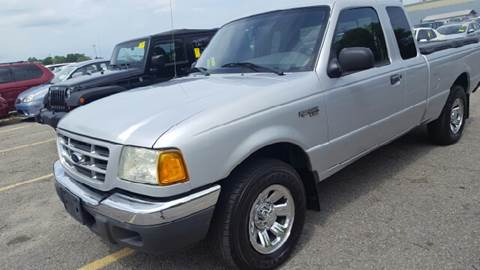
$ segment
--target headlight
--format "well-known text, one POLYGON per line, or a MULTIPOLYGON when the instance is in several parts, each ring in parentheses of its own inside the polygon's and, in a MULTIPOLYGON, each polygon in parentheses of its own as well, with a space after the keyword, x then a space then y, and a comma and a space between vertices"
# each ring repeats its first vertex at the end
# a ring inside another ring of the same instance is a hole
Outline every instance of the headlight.
POLYGON ((140 183, 165 186, 188 181, 188 173, 181 153, 176 150, 168 150, 164 151, 147 149, 132 147, 124 147, 122 151, 119 170, 119 178, 128 181, 140 183))
POLYGON ((24 103, 29 103, 33 101, 33 96, 28 96, 22 99, 23 104, 24 103))

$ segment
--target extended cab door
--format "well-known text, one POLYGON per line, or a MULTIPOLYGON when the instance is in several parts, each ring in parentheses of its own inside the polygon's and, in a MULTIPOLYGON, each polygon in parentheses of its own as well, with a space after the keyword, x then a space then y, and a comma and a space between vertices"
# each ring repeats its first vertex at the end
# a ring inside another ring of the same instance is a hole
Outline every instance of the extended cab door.
POLYGON ((427 97, 428 93, 429 77, 426 60, 418 51, 414 40, 409 22, 403 8, 397 7, 387 6, 386 9, 394 35, 390 40, 395 40, 392 45, 395 49, 396 57, 399 61, 402 67, 403 84, 405 89, 403 100, 404 105, 404 109, 395 117, 396 121, 391 121, 394 126, 388 127, 396 132, 401 133, 421 124, 426 108, 427 97))
POLYGON ((349 160, 384 142, 384 138, 392 137, 396 135, 395 131, 382 128, 389 125, 392 117, 403 109, 404 87, 401 65, 391 58, 390 53, 392 49, 385 39, 385 27, 381 21, 385 21, 385 12, 378 11, 372 7, 346 8, 337 7, 340 11, 332 40, 330 51, 330 61, 338 60, 338 56, 341 50, 345 48, 359 47, 370 48, 375 58, 375 67, 370 69, 352 73, 345 73, 339 78, 329 78, 326 83, 331 90, 327 90, 325 99, 327 110, 330 142, 329 147, 329 154, 325 156, 333 167, 349 160))

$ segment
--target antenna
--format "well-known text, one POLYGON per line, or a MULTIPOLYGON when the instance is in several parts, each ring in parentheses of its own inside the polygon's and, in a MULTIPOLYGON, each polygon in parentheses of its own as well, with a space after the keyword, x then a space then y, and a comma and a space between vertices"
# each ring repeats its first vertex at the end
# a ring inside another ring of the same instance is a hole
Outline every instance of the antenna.
POLYGON ((172 41, 173 53, 174 71, 174 78, 178 77, 177 76, 177 72, 176 53, 175 41, 174 26, 174 18, 173 5, 173 1, 175 0, 170 0, 170 5, 171 21, 172 41))
POLYGON ((95 57, 95 59, 98 59, 97 48, 95 44, 92 45, 95 57))

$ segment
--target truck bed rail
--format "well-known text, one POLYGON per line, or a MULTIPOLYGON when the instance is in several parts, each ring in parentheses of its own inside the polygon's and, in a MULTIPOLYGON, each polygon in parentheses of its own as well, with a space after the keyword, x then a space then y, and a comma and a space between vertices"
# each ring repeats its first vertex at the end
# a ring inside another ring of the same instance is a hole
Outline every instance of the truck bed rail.
POLYGON ((420 45, 419 47, 421 54, 425 55, 429 55, 436 52, 453 48, 457 48, 480 42, 479 38, 465 38, 463 39, 458 39, 446 41, 434 42, 424 45, 420 45))

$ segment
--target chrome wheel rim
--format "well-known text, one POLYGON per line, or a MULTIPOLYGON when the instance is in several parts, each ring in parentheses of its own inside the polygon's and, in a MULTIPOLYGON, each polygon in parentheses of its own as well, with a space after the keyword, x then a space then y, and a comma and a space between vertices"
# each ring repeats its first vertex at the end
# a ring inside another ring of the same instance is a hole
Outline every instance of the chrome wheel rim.
POLYGON ((463 125, 464 119, 464 105, 461 99, 456 99, 453 104, 450 116, 450 127, 453 134, 458 134, 461 129, 463 125))
POLYGON ((249 235, 250 243, 256 251, 264 255, 273 253, 282 247, 289 238, 293 225, 295 213, 295 206, 293 198, 289 190, 281 185, 271 185, 262 192, 259 195, 252 206, 249 219, 249 235))

